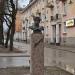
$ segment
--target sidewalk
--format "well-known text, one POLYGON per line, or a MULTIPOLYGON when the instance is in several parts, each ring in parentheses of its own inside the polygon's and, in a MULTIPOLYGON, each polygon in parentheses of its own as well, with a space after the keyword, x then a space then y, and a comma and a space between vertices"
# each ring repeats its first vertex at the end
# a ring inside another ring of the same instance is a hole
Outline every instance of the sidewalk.
POLYGON ((0 53, 0 57, 30 57, 30 55, 28 55, 25 53, 0 53))
POLYGON ((10 47, 6 48, 2 46, 0 46, 0 53, 24 53, 22 51, 16 48, 13 48, 13 51, 10 51, 9 48, 10 47))
MULTIPOLYGON (((44 45, 45 49, 48 48, 54 49, 67 51, 75 53, 75 47, 67 46, 63 46, 61 45, 59 46, 47 44, 49 45, 45 46, 44 45)), ((31 49, 30 44, 28 44, 21 42, 23 43, 19 42, 25 46, 24 48, 28 50, 30 50, 31 49)))
POLYGON ((10 51, 9 47, 7 48, 3 47, 5 46, 0 45, 0 53, 27 53, 28 50, 30 50, 30 48, 29 44, 27 44, 19 42, 14 42, 13 45, 14 49, 13 47, 13 51, 10 51))
POLYGON ((10 67, 6 68, 0 68, 0 75, 30 75, 30 68, 28 67, 10 67))
POLYGON ((75 53, 75 48, 70 46, 64 46, 60 45, 60 46, 53 45, 50 45, 46 46, 46 48, 50 48, 60 50, 66 51, 70 52, 75 53))
MULTIPOLYGON (((10 49, 8 48, 0 47, 0 55, 2 53, 19 53, 23 54, 30 55, 31 45, 29 44, 24 43, 22 42, 23 43, 19 42, 14 42, 14 50, 12 52, 8 50, 10 49)), ((45 49, 49 48, 47 49, 51 48, 49 49, 54 49, 66 51, 70 52, 75 53, 75 48, 74 47, 66 46, 58 46, 52 45, 43 46, 45 47, 45 49)), ((8 55, 10 56, 12 54, 8 55)), ((15 55, 16 55, 17 54, 15 54, 15 55)), ((14 56, 14 55, 13 54, 13 56, 14 56)))

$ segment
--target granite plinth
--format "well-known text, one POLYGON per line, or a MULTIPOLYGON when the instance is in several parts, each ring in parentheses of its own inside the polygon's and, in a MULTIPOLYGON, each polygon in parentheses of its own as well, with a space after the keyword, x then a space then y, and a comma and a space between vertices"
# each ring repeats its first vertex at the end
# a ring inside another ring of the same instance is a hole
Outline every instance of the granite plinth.
POLYGON ((41 32, 39 33, 33 33, 31 36, 31 75, 44 75, 44 36, 41 32))

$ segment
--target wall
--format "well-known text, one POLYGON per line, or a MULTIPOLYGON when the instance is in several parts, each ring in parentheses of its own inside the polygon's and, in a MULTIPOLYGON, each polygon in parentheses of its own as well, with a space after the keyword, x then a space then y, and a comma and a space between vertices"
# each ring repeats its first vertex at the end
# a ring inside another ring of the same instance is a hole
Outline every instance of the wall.
POLYGON ((18 11, 16 17, 16 22, 15 31, 14 40, 18 39, 16 40, 20 39, 21 41, 22 36, 21 38, 22 30, 22 16, 21 12, 23 11, 18 11))
MULTIPOLYGON (((73 46, 74 48, 75 44, 75 32, 74 34, 75 30, 75 26, 71 27, 66 27, 66 34, 67 32, 66 39, 66 45, 73 46)), ((65 21, 71 19, 75 19, 75 0, 72 0, 72 3, 70 5, 68 1, 67 4, 68 2, 67 7, 67 15, 64 17, 65 21)))

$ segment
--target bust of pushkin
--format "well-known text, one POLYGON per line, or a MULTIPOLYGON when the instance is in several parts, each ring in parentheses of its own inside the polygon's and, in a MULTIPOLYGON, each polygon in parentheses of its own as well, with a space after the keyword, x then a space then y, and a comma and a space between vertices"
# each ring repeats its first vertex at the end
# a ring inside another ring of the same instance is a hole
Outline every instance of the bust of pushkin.
POLYGON ((33 17, 34 23, 34 24, 28 28, 32 29, 34 33, 39 32, 40 32, 45 29, 44 28, 43 26, 39 26, 40 21, 41 21, 40 17, 33 16, 35 17, 33 17))

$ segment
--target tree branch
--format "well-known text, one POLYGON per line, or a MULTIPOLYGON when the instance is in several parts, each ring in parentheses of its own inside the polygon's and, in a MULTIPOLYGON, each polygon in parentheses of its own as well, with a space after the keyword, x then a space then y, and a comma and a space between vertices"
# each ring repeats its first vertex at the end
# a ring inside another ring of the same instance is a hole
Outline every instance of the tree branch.
POLYGON ((11 24, 12 23, 8 17, 6 16, 5 16, 9 23, 11 24))
POLYGON ((2 19, 5 21, 7 26, 10 27, 6 19, 4 18, 2 19))

